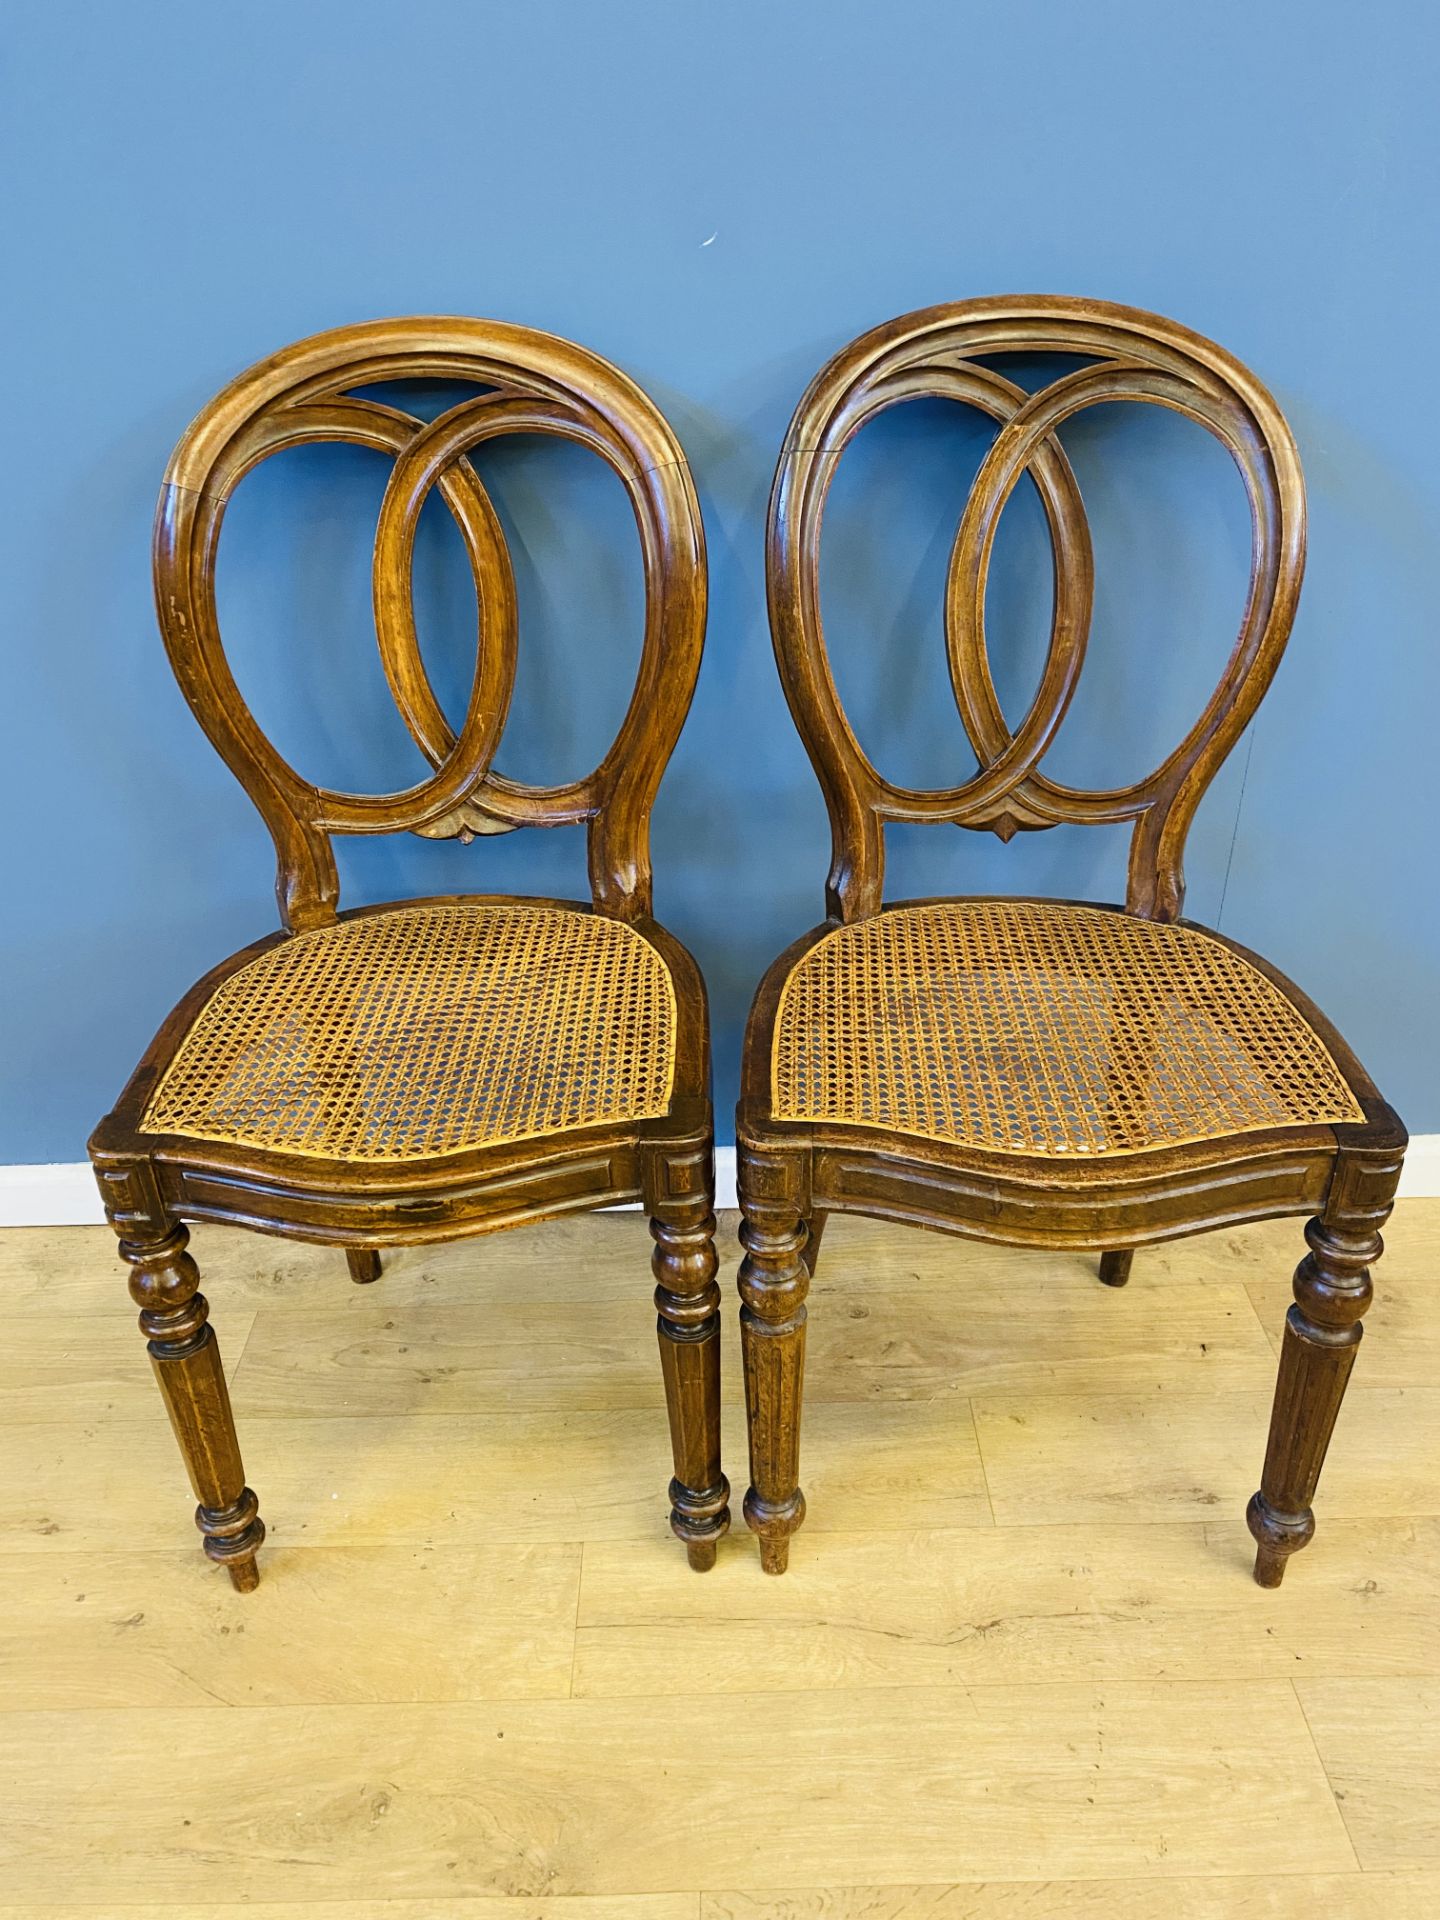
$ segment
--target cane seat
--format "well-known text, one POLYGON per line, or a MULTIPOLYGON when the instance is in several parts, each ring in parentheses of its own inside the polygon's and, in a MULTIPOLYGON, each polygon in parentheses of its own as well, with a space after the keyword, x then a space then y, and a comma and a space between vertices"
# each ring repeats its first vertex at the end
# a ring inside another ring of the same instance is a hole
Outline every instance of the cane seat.
POLYGON ((1046 901, 956 900, 894 909, 830 932, 806 951, 782 987, 773 1051, 773 1111, 776 1119, 882 1127, 960 1146, 1031 1154, 1118 1155, 1267 1128, 1363 1119, 1354 1097, 1319 1036, 1273 982, 1221 940, 1188 926, 1156 924, 1111 911, 1046 901))
POLYGON ((143 1114, 142 1130, 337 1160, 394 1162, 511 1143, 566 1130, 664 1115, 669 1104, 674 1068, 675 993, 662 957, 631 925, 597 914, 534 904, 418 903, 352 918, 283 939, 224 978, 183 1037, 143 1114))

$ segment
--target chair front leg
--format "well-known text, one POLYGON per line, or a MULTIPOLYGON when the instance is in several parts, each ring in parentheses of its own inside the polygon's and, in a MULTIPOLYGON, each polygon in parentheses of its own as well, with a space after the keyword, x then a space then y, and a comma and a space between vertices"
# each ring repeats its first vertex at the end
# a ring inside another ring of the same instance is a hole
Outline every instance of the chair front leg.
POLYGON ((1288 1309, 1261 1488, 1248 1504, 1247 1523, 1258 1544, 1254 1578, 1264 1588, 1280 1586, 1288 1557, 1309 1543, 1316 1528, 1311 1504, 1363 1330, 1360 1321, 1374 1297, 1368 1268, 1383 1250, 1380 1232, 1349 1222, 1349 1231, 1314 1218, 1305 1227, 1310 1251, 1297 1268, 1293 1281, 1295 1304, 1288 1309))
POLYGON ((806 1259, 807 1226, 796 1210, 755 1199, 744 1191, 742 1159, 741 1203, 745 1216, 740 1232, 745 1251, 739 1275, 742 1341, 748 1423, 751 1484, 744 1501, 745 1522, 759 1538, 762 1566, 766 1573, 781 1575, 788 1563, 790 1537, 803 1523, 806 1504, 798 1483, 798 1471, 808 1290, 812 1271, 806 1259))
POLYGON ((163 1238, 141 1241, 121 1239, 119 1251, 131 1268, 129 1291, 142 1310, 139 1318, 155 1373, 199 1505, 195 1517, 209 1558, 227 1567, 235 1589, 249 1592, 258 1585, 257 1553, 266 1535, 255 1494, 246 1486, 218 1344, 208 1321, 208 1304, 198 1290, 200 1273, 188 1251, 188 1230, 178 1222, 163 1238))
POLYGON ((669 1489, 671 1530, 685 1543, 690 1566, 700 1572, 714 1567, 718 1540, 729 1529, 729 1486, 721 1466, 720 1401, 720 1291, 716 1280, 715 1219, 708 1193, 661 1201, 649 1227, 656 1244, 652 1255, 659 1344, 675 1470, 669 1489))

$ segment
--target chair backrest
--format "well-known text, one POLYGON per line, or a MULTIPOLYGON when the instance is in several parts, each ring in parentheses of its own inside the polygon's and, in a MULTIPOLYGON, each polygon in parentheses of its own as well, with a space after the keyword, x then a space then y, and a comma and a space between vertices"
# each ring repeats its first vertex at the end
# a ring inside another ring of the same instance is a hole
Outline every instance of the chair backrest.
POLYGON ((440 838, 587 821, 592 892, 597 909, 630 920, 650 912, 649 814, 655 792, 690 704, 703 642, 707 590, 703 536, 695 492, 681 448, 663 416, 637 387, 600 357, 545 333, 484 320, 446 317, 389 320, 338 329, 298 343, 242 374, 199 415, 171 458, 159 506, 153 551, 157 608, 173 670, 200 723, 258 806, 276 843, 281 917, 293 929, 333 920, 339 892, 331 835, 404 831, 440 838), (348 441, 389 452, 395 462, 379 516, 373 567, 374 620, 386 677, 403 718, 434 772, 402 793, 359 795, 317 788, 292 768, 261 730, 243 699, 226 660, 216 611, 215 562, 226 502, 247 471, 278 450, 315 441, 348 441), (608 463, 627 489, 641 543, 647 609, 638 678, 619 732, 598 766, 584 779, 542 789, 513 781, 490 769, 507 717, 516 664, 516 596, 510 558, 499 521, 467 453, 495 436, 517 432, 552 434, 592 449, 608 463), (410 591, 417 516, 434 486, 461 530, 479 604, 478 654, 468 707, 457 736, 440 709, 420 654, 410 591), (354 390, 416 377, 472 383, 485 390, 427 422, 354 390))
POLYGON ((1304 487, 1293 438, 1274 400, 1246 369, 1212 343, 1162 318, 1115 305, 1059 297, 1021 296, 981 299, 919 311, 881 326, 843 349, 814 380, 794 415, 776 474, 769 513, 768 580, 772 635, 787 698, 825 794, 834 840, 826 903, 831 917, 850 922, 880 910, 886 820, 947 821, 1001 835, 1068 822, 1133 822, 1127 894, 1129 911, 1160 921, 1182 912, 1184 838, 1203 791, 1247 724, 1273 676, 1292 625, 1304 564, 1304 487), (1083 666, 1093 591, 1092 549, 1080 494, 1055 430, 1085 407, 1118 399, 1159 404, 1204 425, 1228 448, 1242 476, 1252 512, 1252 567, 1243 622, 1221 681, 1191 731, 1152 773, 1124 788, 1085 791, 1051 781, 1039 767, 1063 720, 1083 666), (864 423, 891 406, 919 396, 952 399, 973 406, 1000 424, 961 516, 949 566, 944 617, 950 676, 959 711, 979 764, 974 777, 951 789, 916 791, 889 783, 872 765, 845 717, 827 656, 819 604, 818 569, 823 512, 839 455, 864 423), (1054 609, 1047 661, 1030 709, 1013 733, 1001 711, 987 655, 984 615, 987 575, 999 514, 1027 470, 1042 499, 1054 552, 1054 609), (984 363, 1012 353, 1083 356, 1088 363, 1032 394, 984 363))

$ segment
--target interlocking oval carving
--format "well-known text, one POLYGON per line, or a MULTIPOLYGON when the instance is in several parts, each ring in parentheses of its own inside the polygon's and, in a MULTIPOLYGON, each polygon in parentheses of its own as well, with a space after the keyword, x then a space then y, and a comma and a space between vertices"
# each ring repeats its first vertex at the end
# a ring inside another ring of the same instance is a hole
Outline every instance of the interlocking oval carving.
POLYGON ((448 318, 385 321, 336 330, 299 343, 242 375, 199 415, 172 456, 159 506, 154 551, 157 607, 170 659, 190 706, 265 818, 277 846, 281 916, 292 929, 333 919, 339 891, 330 835, 408 830, 433 838, 502 832, 521 826, 588 822, 591 885, 597 907, 630 919, 650 912, 649 810, 688 707, 703 645, 707 578, 700 515, 685 458, 669 426, 644 393, 603 359, 557 337, 494 322, 448 318), (247 472, 281 449, 319 441, 345 441, 390 453, 394 463, 378 519, 372 571, 376 633, 386 678, 404 721, 433 771, 404 792, 365 796, 316 787, 297 773, 264 735, 242 698, 223 651, 215 600, 215 560, 226 503, 247 472), (606 461, 626 488, 640 537, 647 609, 637 684, 619 731, 598 767, 582 779, 543 789, 510 780, 492 767, 509 710, 517 653, 516 595, 510 558, 495 509, 468 456, 490 438, 517 432, 553 435, 586 447, 606 461), (440 708, 420 653, 412 597, 413 549, 419 514, 430 491, 438 490, 464 539, 478 602, 477 658, 467 709, 457 734, 440 708), (428 422, 356 390, 417 377, 469 383, 483 390, 428 422))
POLYGON ((883 886, 883 824, 888 820, 935 820, 1011 834, 1067 822, 1134 822, 1126 905, 1137 914, 1168 921, 1182 912, 1184 840, 1202 793, 1262 699, 1288 639, 1303 573, 1305 530, 1303 482, 1292 435, 1274 400, 1248 371, 1216 345, 1164 319, 1120 306, 1062 298, 990 298, 931 308, 883 325, 842 350, 816 378, 795 413, 777 472, 770 509, 768 572, 772 633, 786 694, 824 790, 832 824, 833 857, 827 895, 831 917, 854 921, 880 909, 883 886), (1064 423, 1092 405, 1121 400, 1160 405, 1196 421, 1222 441, 1240 471, 1252 513, 1252 564, 1246 604, 1234 647, 1217 688, 1193 727, 1157 769, 1127 787, 1077 790, 1049 778, 1039 765, 1063 723, 1083 666, 1093 597, 1093 556, 1080 490, 1056 433, 1064 423), (945 626, 951 682, 962 722, 980 764, 972 778, 951 789, 918 791, 891 783, 871 764, 843 712, 825 650, 817 567, 825 503, 839 456, 864 424, 894 405, 921 396, 974 406, 999 424, 958 523, 946 585, 945 626), (1040 493, 1054 551, 1054 609, 1045 666, 1028 712, 1012 732, 1000 708, 987 652, 984 598, 1000 512, 1025 473, 1040 493), (1089 363, 1031 394, 984 363, 1014 353, 1084 357, 1089 363))

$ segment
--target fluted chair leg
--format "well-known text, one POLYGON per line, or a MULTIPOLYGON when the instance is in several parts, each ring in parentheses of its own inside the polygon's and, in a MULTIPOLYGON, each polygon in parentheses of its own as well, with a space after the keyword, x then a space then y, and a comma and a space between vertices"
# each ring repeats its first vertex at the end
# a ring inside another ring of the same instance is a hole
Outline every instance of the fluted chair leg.
POLYGON ((131 1268, 130 1292, 141 1309, 140 1328, 146 1334, 153 1367, 199 1505, 195 1516, 208 1557, 227 1567, 235 1589, 248 1592, 258 1585, 257 1553, 266 1535, 255 1494, 245 1484, 228 1391, 196 1264, 188 1252, 188 1230, 178 1222, 166 1236, 141 1242, 121 1239, 120 1252, 131 1268))
POLYGON ((665 1202, 650 1224, 659 1345, 672 1443, 674 1474, 669 1486, 671 1530, 686 1544, 689 1566, 698 1571, 708 1571, 715 1564, 717 1544, 730 1525, 729 1486, 721 1467, 720 1404, 720 1292, 716 1278, 718 1260, 714 1244, 715 1220, 708 1193, 665 1202))
POLYGON ((797 1213, 746 1198, 742 1190, 744 1258, 740 1270, 742 1346, 749 1431, 751 1483, 743 1505, 747 1524, 759 1538, 763 1571, 773 1575, 786 1571, 791 1536, 804 1521, 805 1505, 798 1478, 806 1319, 805 1301, 811 1272, 805 1256, 807 1227, 797 1213))
POLYGON ((1126 1285, 1129 1279, 1134 1250, 1114 1250, 1101 1253, 1099 1276, 1104 1284, 1117 1288, 1126 1285))
POLYGON ((1378 1231, 1344 1232, 1313 1218, 1305 1229, 1310 1251, 1294 1275, 1295 1304, 1288 1309, 1261 1488, 1248 1504, 1247 1523, 1258 1544, 1254 1577, 1263 1588, 1280 1586, 1289 1556, 1309 1543, 1315 1529, 1312 1501, 1363 1330, 1359 1322, 1374 1297, 1368 1267, 1383 1249, 1378 1231))
POLYGON ((351 1248, 346 1250, 346 1256, 352 1280, 358 1284, 370 1284, 381 1278, 382 1266, 380 1254, 374 1248, 351 1248))

